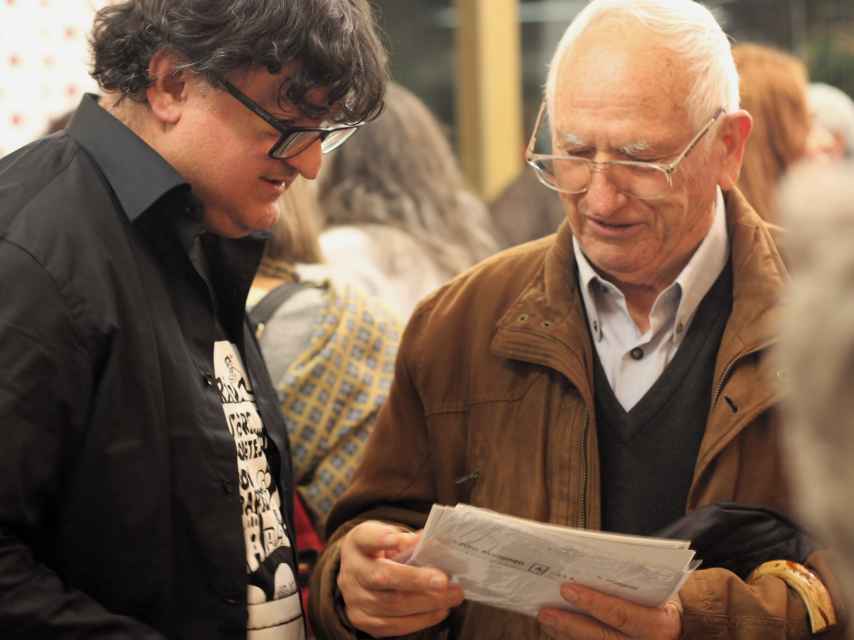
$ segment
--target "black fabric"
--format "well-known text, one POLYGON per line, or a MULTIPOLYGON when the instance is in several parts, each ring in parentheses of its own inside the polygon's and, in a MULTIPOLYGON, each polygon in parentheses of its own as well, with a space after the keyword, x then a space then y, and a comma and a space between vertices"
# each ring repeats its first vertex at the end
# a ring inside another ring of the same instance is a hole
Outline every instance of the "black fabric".
POLYGON ((691 548, 697 550, 697 558, 702 560, 702 568, 727 568, 745 580, 756 567, 767 561, 776 560, 786 560, 805 563, 810 554, 818 548, 816 542, 798 525, 780 513, 763 507, 724 502, 705 506, 689 513, 656 533, 658 537, 691 540, 691 548))
POLYGON ((287 434, 269 377, 243 310, 246 295, 264 247, 259 238, 228 240, 207 233, 201 224, 199 206, 188 186, 163 159, 87 95, 66 131, 36 142, 0 160, 0 436, 0 634, 4 638, 170 639, 243 640, 246 635, 247 567, 235 443, 227 425, 213 370, 213 342, 225 335, 239 347, 268 439, 270 464, 281 496, 288 533, 292 535, 291 478, 287 434))
POLYGON ((700 304, 690 328, 675 356, 658 379, 640 401, 628 413, 616 398, 594 350, 594 375, 596 414, 602 486, 602 528, 607 531, 647 535, 673 521, 683 514, 699 448, 709 411, 715 360, 731 306, 731 268, 727 266, 700 304))

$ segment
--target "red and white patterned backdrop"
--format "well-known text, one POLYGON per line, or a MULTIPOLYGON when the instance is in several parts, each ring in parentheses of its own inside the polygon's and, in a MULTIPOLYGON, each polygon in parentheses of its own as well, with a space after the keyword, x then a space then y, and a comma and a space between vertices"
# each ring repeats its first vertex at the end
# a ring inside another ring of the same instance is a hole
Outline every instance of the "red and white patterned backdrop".
POLYGON ((89 59, 87 39, 95 10, 105 4, 107 0, 0 0, 0 157, 25 144, 43 133, 51 119, 77 106, 82 92, 96 90, 96 85, 88 75, 89 59))

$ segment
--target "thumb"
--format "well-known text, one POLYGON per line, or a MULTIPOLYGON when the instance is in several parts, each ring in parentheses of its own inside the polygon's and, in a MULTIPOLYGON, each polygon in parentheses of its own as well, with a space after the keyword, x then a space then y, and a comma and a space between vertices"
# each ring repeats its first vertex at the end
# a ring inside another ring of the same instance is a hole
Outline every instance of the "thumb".
POLYGON ((405 543, 407 537, 411 538, 414 534, 385 523, 374 521, 367 521, 358 525, 346 535, 348 540, 363 555, 387 557, 387 554, 394 555, 405 543))
POLYGON ((417 545, 421 538, 421 531, 416 532, 398 531, 395 537, 396 544, 394 548, 386 549, 383 553, 384 557, 400 563, 406 563, 411 557, 417 545))

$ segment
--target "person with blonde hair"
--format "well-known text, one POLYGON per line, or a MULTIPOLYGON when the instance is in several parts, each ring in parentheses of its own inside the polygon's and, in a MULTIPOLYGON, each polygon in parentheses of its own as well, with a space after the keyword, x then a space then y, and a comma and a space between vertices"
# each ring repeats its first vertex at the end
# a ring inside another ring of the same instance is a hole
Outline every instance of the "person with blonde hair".
POLYGON ((258 322, 256 333, 275 388, 290 436, 296 487, 316 528, 321 531, 334 502, 347 487, 378 412, 387 395, 402 326, 393 311, 380 300, 368 295, 339 277, 347 266, 326 264, 320 248, 318 212, 314 185, 298 178, 281 198, 281 213, 273 229, 247 301, 251 317, 258 322))
POLYGON ((805 64, 795 56, 768 46, 754 43, 744 43, 733 46, 733 54, 740 79, 741 104, 753 117, 754 124, 746 150, 738 187, 752 207, 765 219, 772 222, 776 222, 775 194, 779 181, 787 169, 805 156, 811 128, 811 121, 807 98, 808 73, 805 64))
POLYGON ((306 600, 308 583, 319 551, 323 548, 323 529, 332 504, 348 487, 378 413, 388 394, 392 369, 402 328, 395 314, 383 304, 337 276, 343 271, 325 263, 318 240, 320 229, 315 185, 298 178, 280 199, 280 214, 270 233, 261 263, 246 302, 250 317, 256 326, 256 336, 278 398, 280 411, 287 425, 295 485, 294 518, 299 553, 298 578, 306 600))
POLYGON ((419 98, 398 84, 389 83, 383 111, 329 161, 319 177, 319 200, 325 226, 320 243, 331 264, 346 263, 353 277, 366 291, 387 301, 406 319, 418 301, 445 281, 496 251, 498 246, 487 209, 477 196, 468 189, 450 145, 438 121, 419 98))

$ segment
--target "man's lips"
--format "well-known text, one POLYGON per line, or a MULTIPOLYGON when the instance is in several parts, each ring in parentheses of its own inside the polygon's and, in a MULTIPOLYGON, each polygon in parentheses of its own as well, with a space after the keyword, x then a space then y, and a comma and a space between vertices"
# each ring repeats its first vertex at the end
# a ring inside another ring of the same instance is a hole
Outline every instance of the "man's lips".
POLYGON ((614 221, 598 219, 599 218, 587 217, 589 225, 598 233, 606 236, 617 237, 627 235, 636 231, 641 227, 641 223, 635 222, 614 221))
POLYGON ((283 192, 288 188, 293 180, 293 178, 282 178, 266 176, 261 176, 261 180, 267 183, 276 189, 283 192))

